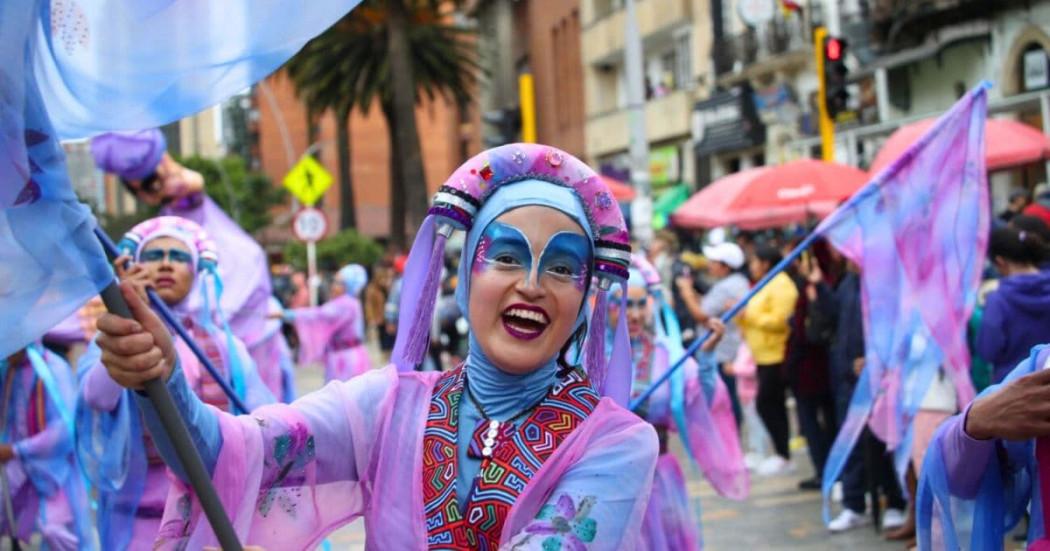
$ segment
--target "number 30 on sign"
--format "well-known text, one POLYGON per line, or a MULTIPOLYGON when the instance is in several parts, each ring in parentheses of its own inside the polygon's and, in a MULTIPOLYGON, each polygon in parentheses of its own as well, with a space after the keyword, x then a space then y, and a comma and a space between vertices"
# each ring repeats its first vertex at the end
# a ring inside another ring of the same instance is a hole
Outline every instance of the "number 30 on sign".
POLYGON ((293 220, 293 231, 297 239, 308 242, 315 242, 321 239, 327 234, 328 224, 327 218, 321 210, 310 207, 306 207, 297 212, 293 220))

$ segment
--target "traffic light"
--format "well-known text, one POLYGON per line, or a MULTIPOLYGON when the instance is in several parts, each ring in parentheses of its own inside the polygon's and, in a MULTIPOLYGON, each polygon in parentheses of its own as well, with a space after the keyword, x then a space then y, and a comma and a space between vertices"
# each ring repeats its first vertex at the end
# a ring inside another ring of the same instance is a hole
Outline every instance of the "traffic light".
POLYGON ((519 136, 522 128, 521 110, 517 107, 513 107, 485 112, 481 117, 484 122, 491 125, 492 129, 484 133, 483 143, 489 148, 516 142, 520 140, 519 136))
POLYGON ((838 114, 848 109, 849 93, 847 86, 847 80, 848 70, 845 64, 845 57, 848 44, 842 38, 828 36, 823 39, 823 75, 825 86, 824 100, 828 117, 834 120, 838 114))

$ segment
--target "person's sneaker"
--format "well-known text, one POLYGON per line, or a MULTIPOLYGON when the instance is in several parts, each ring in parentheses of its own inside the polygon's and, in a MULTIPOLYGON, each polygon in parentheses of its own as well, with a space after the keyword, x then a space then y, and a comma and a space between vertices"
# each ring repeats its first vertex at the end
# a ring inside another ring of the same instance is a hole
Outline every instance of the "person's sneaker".
POLYGON ((821 481, 814 477, 811 478, 805 479, 799 482, 798 485, 799 490, 808 491, 816 491, 821 489, 821 481))
POLYGON ((842 511, 839 515, 828 524, 828 530, 834 533, 845 532, 868 524, 870 520, 868 516, 864 514, 855 512, 847 508, 842 511))
POLYGON ((778 455, 773 455, 763 461, 757 468, 757 473, 761 476, 772 476, 786 474, 793 472, 794 468, 792 463, 778 455))
POLYGON ((748 452, 744 457, 744 461, 746 468, 750 471, 754 471, 761 465, 764 460, 761 455, 753 452, 748 452))
POLYGON ((882 528, 884 531, 898 528, 904 525, 907 518, 904 510, 890 508, 885 511, 882 517, 882 528))

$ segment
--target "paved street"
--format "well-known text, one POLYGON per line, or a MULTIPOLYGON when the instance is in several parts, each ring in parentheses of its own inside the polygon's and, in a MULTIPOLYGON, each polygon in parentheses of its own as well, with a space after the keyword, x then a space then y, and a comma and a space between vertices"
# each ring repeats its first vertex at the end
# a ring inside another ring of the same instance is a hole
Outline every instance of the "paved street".
MULTIPOLYGON (((784 550, 819 550, 848 549, 852 551, 871 550, 901 550, 905 548, 903 544, 884 542, 869 526, 844 534, 830 535, 822 525, 820 514, 820 494, 816 492, 799 492, 796 486, 804 474, 808 474, 808 460, 803 449, 794 453, 800 470, 796 475, 767 478, 753 477, 751 498, 744 502, 738 502, 718 497, 695 469, 686 469, 690 479, 690 494, 699 502, 704 530, 705 551, 719 551, 771 549, 784 550)), ((341 550, 364 549, 364 525, 359 521, 338 531, 328 539, 334 549, 341 550)), ((323 374, 318 367, 299 368, 297 380, 298 392, 303 393, 319 388, 323 382, 323 374)))

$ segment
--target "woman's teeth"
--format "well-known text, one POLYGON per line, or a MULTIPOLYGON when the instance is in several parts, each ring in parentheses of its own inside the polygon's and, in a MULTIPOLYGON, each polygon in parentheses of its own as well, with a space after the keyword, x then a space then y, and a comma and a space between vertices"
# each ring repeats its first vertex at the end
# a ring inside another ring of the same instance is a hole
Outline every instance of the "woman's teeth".
POLYGON ((547 324, 548 322, 545 315, 539 312, 522 309, 512 309, 507 311, 505 315, 541 324, 547 324))

